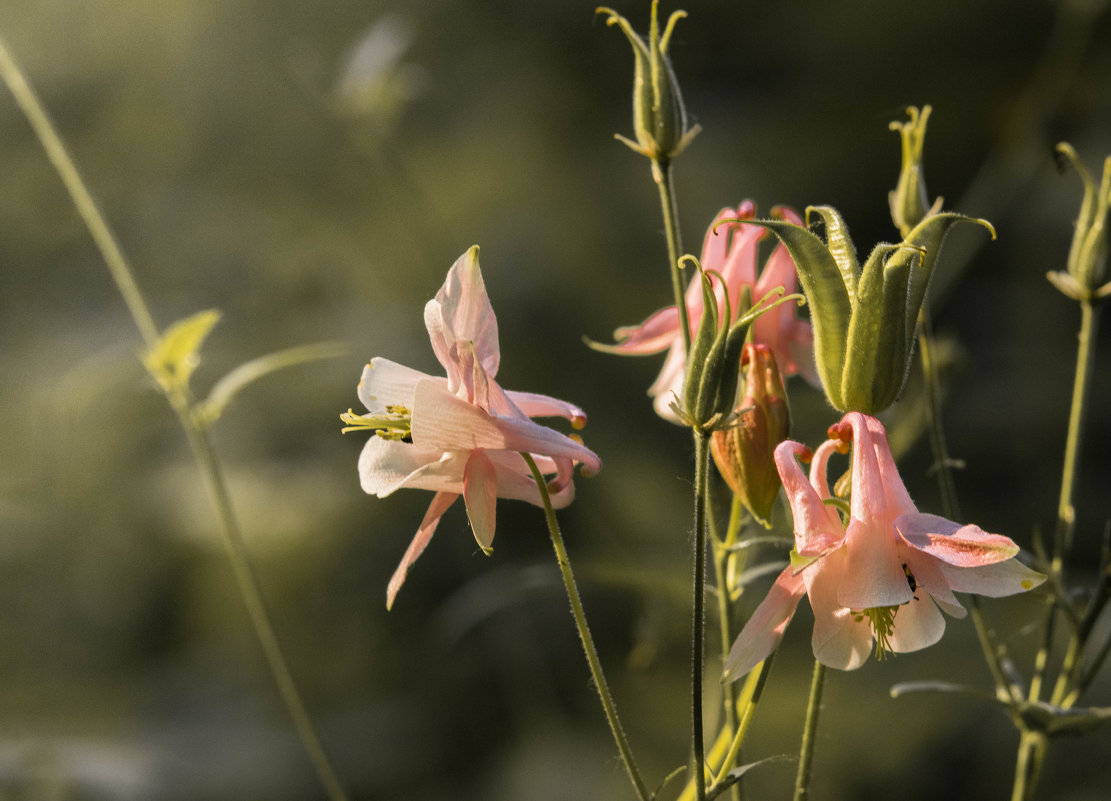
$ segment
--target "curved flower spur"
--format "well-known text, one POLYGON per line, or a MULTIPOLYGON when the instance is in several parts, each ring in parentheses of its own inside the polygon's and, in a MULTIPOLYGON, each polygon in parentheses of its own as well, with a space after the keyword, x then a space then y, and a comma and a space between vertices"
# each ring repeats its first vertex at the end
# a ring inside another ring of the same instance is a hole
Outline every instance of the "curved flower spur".
POLYGON ((437 378, 377 356, 364 369, 357 393, 369 412, 359 416, 350 411, 340 416, 347 425, 343 431, 366 430, 374 433, 361 452, 358 467, 363 490, 384 498, 400 488, 426 489, 437 493, 387 588, 387 608, 391 607, 409 569, 426 547, 445 511, 462 495, 476 542, 489 555, 495 531, 496 498, 510 498, 543 506, 542 495, 521 453, 530 454, 543 474, 553 476, 547 486, 553 508, 563 508, 574 497, 573 465, 582 463, 585 475, 599 471, 601 460, 578 440, 531 421, 533 417, 563 416, 577 429, 586 425, 585 412, 569 403, 543 395, 503 390, 494 379, 501 361, 497 324, 479 268, 478 247, 474 245, 455 262, 437 296, 425 305, 424 316, 434 353, 447 374, 437 378))
POLYGON ((1011 539, 916 510, 898 473, 881 422, 854 411, 830 428, 829 439, 813 453, 809 479, 797 460, 810 458, 809 450, 799 442, 785 441, 776 448, 775 459, 794 516, 795 544, 791 563, 777 579, 734 643, 726 663, 724 680, 733 681, 751 670, 776 648, 803 595, 808 595, 815 619, 812 644, 816 659, 827 666, 847 670, 862 666, 874 644, 877 656, 919 650, 939 641, 946 624, 937 607, 957 618, 967 614, 953 592, 965 592, 997 597, 1028 591, 1046 579, 1013 558, 1020 549, 1011 539), (835 451, 845 452, 852 442, 851 494, 846 523, 838 512, 844 501, 831 495, 827 478, 828 461, 835 451))

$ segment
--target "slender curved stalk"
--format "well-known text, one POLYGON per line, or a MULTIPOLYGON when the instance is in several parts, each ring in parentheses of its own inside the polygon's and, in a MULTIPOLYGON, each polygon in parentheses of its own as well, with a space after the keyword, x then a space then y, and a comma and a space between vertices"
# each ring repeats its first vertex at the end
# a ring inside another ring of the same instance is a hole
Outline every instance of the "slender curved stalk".
MULTIPOLYGON (((732 606, 727 578, 727 561, 730 555, 729 549, 734 542, 740 527, 739 520, 743 512, 743 505, 738 497, 734 494, 728 527, 724 539, 718 538, 712 512, 708 509, 707 516, 713 538, 713 555, 723 664, 727 661, 733 638, 732 606)), ((725 731, 735 738, 738 731, 738 698, 736 682, 728 682, 723 689, 723 702, 725 714, 725 731)), ((733 801, 741 801, 743 793, 739 781, 730 788, 733 801)), ((721 763, 723 769, 730 768, 739 755, 739 746, 736 753, 730 752, 729 757, 721 763)), ((707 491, 707 503, 709 503, 709 485, 707 491)))
POLYGON ((684 345, 684 352, 689 353, 691 344, 691 335, 689 319, 685 301, 685 290, 679 262, 682 252, 682 244, 678 221, 677 205, 672 178, 671 163, 664 161, 652 161, 653 178, 658 188, 667 241, 673 292, 680 319, 680 324, 684 345))
POLYGON ((556 516, 552 507, 545 479, 531 456, 527 453, 521 453, 539 488, 551 540, 571 606, 572 612, 596 690, 615 741, 631 781, 641 801, 650 801, 651 796, 639 772, 622 726, 592 638, 556 516))
POLYGON ((705 801, 706 795, 704 765, 705 761, 704 728, 702 704, 705 649, 705 608, 707 545, 706 519, 706 492, 708 481, 709 437, 705 432, 695 431, 694 536, 695 540, 693 572, 691 698, 692 740, 692 774, 695 778, 696 798, 700 801, 705 801))
POLYGON ((824 683, 825 667, 819 660, 815 661, 800 751, 800 756, 793 801, 806 801, 809 797, 809 793, 818 717, 824 683))
MULTIPOLYGON (((333 801, 346 801, 346 795, 326 754, 294 682, 266 611, 259 585, 251 566, 223 476, 205 432, 196 422, 192 400, 183 388, 167 391, 167 399, 180 420, 220 521, 224 544, 242 597, 279 691, 305 749, 329 798, 333 801)), ((0 74, 29 122, 64 184, 96 244, 121 294, 148 349, 158 345, 160 334, 122 251, 46 112, 4 43, 0 39, 0 74)))
POLYGON ((1039 778, 1048 742, 1046 735, 1041 732, 1023 730, 1016 762, 1015 779, 1012 791, 1011 801, 1031 801, 1039 778))
POLYGON ((748 700, 733 739, 722 763, 722 767, 715 776, 713 783, 707 792, 708 798, 712 798, 722 791, 718 788, 736 764, 739 757, 744 740, 753 718, 775 655, 773 651, 747 679, 746 694, 748 700))
POLYGON ((918 340, 925 389, 927 423, 934 460, 934 468, 937 473, 941 503, 944 515, 952 520, 957 520, 960 516, 955 485, 952 474, 952 460, 949 454, 941 418, 941 396, 936 364, 933 356, 932 339, 932 327, 927 307, 925 303, 919 311, 918 320, 919 333, 918 340))

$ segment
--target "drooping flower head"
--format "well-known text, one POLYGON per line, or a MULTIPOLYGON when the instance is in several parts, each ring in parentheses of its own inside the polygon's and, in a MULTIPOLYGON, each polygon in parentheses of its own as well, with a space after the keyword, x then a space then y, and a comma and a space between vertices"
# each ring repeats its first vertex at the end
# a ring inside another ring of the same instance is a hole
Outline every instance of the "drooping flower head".
POLYGON ((854 411, 830 428, 829 439, 814 452, 808 478, 797 459, 811 457, 803 444, 786 440, 776 449, 776 462, 794 515, 795 547, 791 564, 779 575, 767 597, 761 602, 735 642, 726 663, 725 678, 731 681, 745 674, 775 650, 803 595, 808 595, 815 619, 812 644, 816 658, 827 666, 848 670, 861 666, 875 643, 877 654, 911 652, 931 645, 941 638, 946 624, 938 608, 957 618, 967 614, 953 592, 967 592, 996 597, 1030 590, 1046 578, 1013 559, 1019 549, 1011 539, 916 510, 899 476, 881 422, 854 411), (846 522, 838 511, 840 501, 831 495, 826 472, 830 457, 852 443, 851 494, 846 522))
MULTIPOLYGON (((743 296, 747 295, 750 303, 763 297, 779 286, 789 295, 797 289, 796 267, 785 247, 779 244, 768 258, 762 271, 757 275, 758 243, 768 232, 759 226, 725 221, 753 219, 756 206, 750 201, 745 201, 736 209, 727 208, 720 211, 706 233, 701 258, 702 269, 713 278, 719 313, 724 314, 728 297, 728 307, 739 312, 744 310, 743 296)), ((681 422, 670 406, 682 393, 686 368, 686 357, 679 312, 676 306, 669 306, 655 313, 639 325, 616 329, 614 336, 619 342, 612 352, 629 355, 647 355, 668 351, 662 370, 648 392, 653 397, 655 410, 663 418, 676 423, 681 422)), ((785 375, 802 374, 814 383, 818 382, 812 351, 813 337, 809 323, 796 317, 793 304, 783 304, 761 315, 753 324, 753 341, 767 345, 774 354, 780 369, 785 375)), ((685 301, 691 334, 698 330, 704 311, 703 292, 699 281, 692 281, 686 292, 685 301)), ((784 219, 801 225, 801 218, 791 210, 782 207, 777 210, 784 219)))
POLYGON ((348 430, 363 429, 375 432, 361 452, 358 467, 363 490, 384 498, 400 488, 426 489, 437 493, 391 581, 386 596, 390 607, 412 564, 425 549, 446 509, 462 494, 473 533, 480 547, 489 554, 494 536, 496 498, 511 498, 543 506, 542 496, 521 453, 530 454, 543 474, 554 476, 546 485, 554 508, 563 508, 574 498, 573 471, 575 463, 592 473, 601 468, 600 458, 578 441, 532 421, 532 417, 563 416, 579 429, 587 418, 579 407, 548 396, 503 390, 495 380, 500 361, 497 323, 481 276, 476 245, 456 260, 437 296, 426 304, 424 318, 435 354, 447 377, 435 377, 379 357, 365 366, 357 393, 368 411, 367 415, 341 414, 348 430))

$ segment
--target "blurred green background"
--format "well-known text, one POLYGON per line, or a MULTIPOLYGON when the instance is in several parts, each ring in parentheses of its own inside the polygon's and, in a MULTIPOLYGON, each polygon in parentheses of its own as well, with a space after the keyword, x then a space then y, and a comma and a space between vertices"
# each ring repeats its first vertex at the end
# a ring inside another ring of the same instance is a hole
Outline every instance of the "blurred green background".
MULTIPOLYGON (((504 501, 492 559, 479 553, 460 507, 449 513, 388 615, 384 587, 431 497, 412 491, 379 501, 360 492, 355 465, 364 437, 338 433, 364 362, 376 355, 435 371, 420 312, 454 259, 475 242, 501 329, 503 385, 573 399, 592 415, 584 436, 606 464, 561 517, 592 624, 631 740, 651 784, 687 758, 690 437, 655 417, 644 395, 660 359, 619 360, 584 347, 670 301, 662 226, 647 163, 610 138, 630 133, 631 50, 586 2, 191 0, 2 0, 0 33, 30 75, 130 258, 160 326, 210 306, 224 311, 193 384, 202 392, 234 365, 272 350, 326 339, 347 342, 349 356, 273 375, 242 393, 213 431, 279 635, 340 773, 356 799, 591 799, 632 797, 594 697, 538 510, 504 501)), ((176 421, 138 363, 139 338, 92 242, 8 92, 0 92, 0 799, 320 799, 232 582, 210 509, 176 421)), ((1043 277, 1064 265, 1081 182, 1054 170, 1052 144, 1067 138, 1095 172, 1111 149, 1111 18, 1106 2, 750 3, 690 1, 671 48, 691 116, 705 129, 676 167, 686 249, 696 250, 715 211, 740 202, 837 205, 862 251, 894 236, 885 199, 898 174, 899 138, 886 127, 909 104, 933 104, 926 151, 927 187, 951 208, 993 221, 998 242, 971 228, 951 235, 933 294, 937 334, 950 344, 945 415, 965 519, 1029 544, 1053 522, 1078 313, 1043 277)), ((888 698, 893 682, 937 678, 990 686, 969 621, 954 621, 938 647, 828 678, 813 793, 823 799, 1006 798, 1017 737, 1002 713, 956 696, 888 698)), ((1103 327, 1081 478, 1076 577, 1089 580, 1111 504, 1111 331, 1103 327)), ((809 672, 807 610, 790 630, 750 736, 749 758, 796 752, 809 672)), ((1105 799, 1111 784, 1105 731, 1051 749, 1042 789, 1045 799, 1105 799)), ((1035 599, 990 604, 989 616, 1028 671, 1035 599)), ((923 511, 939 511, 925 440, 905 436, 904 478, 923 511)), ((813 389, 792 384, 797 438, 815 443, 835 417, 813 389)), ((751 773, 751 798, 787 798, 794 766, 784 762, 751 773)), ((614 2, 643 31, 648 2, 614 2)), ((1111 704, 1107 669, 1090 702, 1111 704)))

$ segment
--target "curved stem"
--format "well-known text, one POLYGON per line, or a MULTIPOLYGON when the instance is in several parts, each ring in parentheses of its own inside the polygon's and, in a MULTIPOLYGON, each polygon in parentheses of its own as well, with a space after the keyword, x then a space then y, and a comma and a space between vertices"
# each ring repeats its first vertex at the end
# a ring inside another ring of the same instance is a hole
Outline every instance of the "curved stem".
MULTIPOLYGON (((257 579, 254 575, 221 471, 205 432, 197 423, 192 401, 183 387, 167 392, 167 399, 180 420, 220 521, 224 544, 251 621, 283 700, 305 749, 329 798, 333 801, 346 801, 346 795, 316 733, 280 648, 264 604, 257 579)), ((101 254, 148 349, 158 345, 160 334, 122 251, 46 112, 4 43, 0 39, 0 74, 29 122, 64 184, 101 254)))
POLYGON ((1041 732, 1023 730, 1017 756, 1014 782, 1012 792, 1011 801, 1032 801, 1041 769, 1048 742, 1045 734, 1041 732))
POLYGON ((543 502, 546 520, 551 540, 571 606, 573 616, 597 692, 612 733, 631 781, 641 801, 650 801, 651 796, 639 772, 622 726, 592 638, 556 516, 552 507, 545 479, 531 456, 527 453, 521 453, 537 484, 543 502))
POLYGON ((957 520, 960 516, 955 485, 952 474, 952 460, 948 452, 941 416, 941 396, 936 364, 933 356, 932 339, 932 328, 927 306, 924 304, 918 314, 919 334, 918 338, 919 350, 925 387, 927 426, 929 431, 943 514, 951 520, 957 520))
POLYGON ((818 716, 824 682, 825 666, 816 659, 812 680, 801 746, 799 763, 794 795, 794 801, 806 801, 809 797, 809 792, 818 716))
POLYGON ((689 353, 691 344, 691 335, 689 319, 685 301, 685 287, 678 260, 682 254, 682 243, 678 223, 677 201, 675 195, 670 161, 652 161, 653 178, 658 188, 667 242, 674 299, 679 313, 685 353, 689 353))
POLYGON ((744 740, 753 718, 775 655, 773 651, 749 677, 746 681, 746 690, 745 694, 748 699, 732 742, 727 753, 710 789, 707 794, 710 799, 714 797, 721 791, 717 789, 733 768, 738 760, 744 740))
POLYGON ((99 249, 147 347, 153 347, 159 339, 159 332, 123 255, 116 241, 44 108, 11 55, 5 43, 0 39, 0 74, 30 124, 71 197, 81 217, 99 249))
POLYGON ((695 431, 694 535, 692 629, 691 708, 692 732, 692 774, 695 778, 696 798, 700 801, 705 801, 706 797, 704 766, 705 758, 703 711, 702 707, 705 648, 705 608, 707 545, 706 519, 706 492, 708 480, 709 437, 705 432, 695 431))

